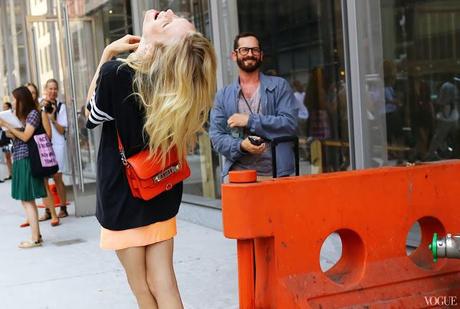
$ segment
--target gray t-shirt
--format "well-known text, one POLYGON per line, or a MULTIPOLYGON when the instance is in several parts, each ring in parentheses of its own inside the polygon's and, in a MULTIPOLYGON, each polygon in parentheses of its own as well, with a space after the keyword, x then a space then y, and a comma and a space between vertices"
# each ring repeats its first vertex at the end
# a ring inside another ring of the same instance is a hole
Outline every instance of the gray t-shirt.
MULTIPOLYGON (((259 176, 267 176, 272 175, 272 161, 271 150, 268 143, 267 147, 265 152, 259 155, 248 154, 236 161, 229 170, 246 170, 251 169, 256 170, 259 176)), ((263 109, 262 111, 261 105, 260 84, 254 93, 253 97, 245 99, 241 93, 238 100, 238 112, 245 114, 263 114, 263 109)), ((244 138, 248 137, 248 132, 244 132, 244 138)))

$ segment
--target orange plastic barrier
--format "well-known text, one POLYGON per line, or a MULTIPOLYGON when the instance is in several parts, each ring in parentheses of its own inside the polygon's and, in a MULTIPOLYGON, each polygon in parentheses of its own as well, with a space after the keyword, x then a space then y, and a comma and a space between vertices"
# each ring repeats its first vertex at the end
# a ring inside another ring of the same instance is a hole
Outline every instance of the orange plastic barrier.
MULTIPOLYGON (((61 203, 58 193, 57 194, 57 189, 55 184, 49 184, 49 189, 53 197, 55 207, 59 207, 62 206, 61 203)), ((41 205, 37 205, 38 208, 46 208, 44 204, 39 204, 41 205)), ((69 205, 71 203, 67 202, 65 206, 69 205)))
POLYGON ((451 162, 399 168, 389 168, 285 178, 261 182, 224 184, 222 188, 223 220, 225 237, 237 239, 240 308, 339 308, 343 307, 364 308, 417 308, 456 302, 460 305, 460 260, 440 260, 435 265, 428 247, 433 233, 438 232, 442 237, 448 231, 458 231, 460 226, 460 160, 451 162), (324 273, 320 266, 320 250, 325 239, 334 231, 340 236, 342 243, 342 255, 337 264, 324 273), (421 226, 421 244, 409 257, 406 253, 406 238, 410 229, 417 221, 421 226))

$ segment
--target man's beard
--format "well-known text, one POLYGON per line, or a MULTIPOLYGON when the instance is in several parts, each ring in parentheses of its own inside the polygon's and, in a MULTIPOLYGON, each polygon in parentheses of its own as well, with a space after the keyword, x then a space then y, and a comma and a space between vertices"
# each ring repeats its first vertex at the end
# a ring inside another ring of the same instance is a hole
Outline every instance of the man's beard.
POLYGON ((245 72, 250 73, 254 72, 255 71, 260 67, 262 62, 261 59, 259 59, 255 57, 248 57, 241 59, 242 58, 237 58, 237 64, 240 69, 245 72), (252 64, 246 64, 243 62, 247 60, 251 60, 256 61, 252 64))

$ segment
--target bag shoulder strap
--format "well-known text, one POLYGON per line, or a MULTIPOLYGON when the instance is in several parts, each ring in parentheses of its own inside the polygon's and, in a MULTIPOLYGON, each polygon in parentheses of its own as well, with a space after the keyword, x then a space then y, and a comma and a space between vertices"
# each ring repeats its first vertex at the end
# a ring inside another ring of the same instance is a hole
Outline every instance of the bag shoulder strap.
POLYGON ((128 166, 129 165, 127 160, 123 145, 120 137, 119 132, 115 123, 116 134, 117 132, 117 138, 118 148, 121 160, 124 166, 128 166))
POLYGON ((33 135, 43 134, 44 132, 46 135, 46 132, 43 125, 42 113, 43 112, 39 111, 39 119, 40 121, 38 126, 35 130, 33 135))
POLYGON ((58 101, 57 103, 56 112, 56 116, 58 115, 63 104, 63 102, 58 101))

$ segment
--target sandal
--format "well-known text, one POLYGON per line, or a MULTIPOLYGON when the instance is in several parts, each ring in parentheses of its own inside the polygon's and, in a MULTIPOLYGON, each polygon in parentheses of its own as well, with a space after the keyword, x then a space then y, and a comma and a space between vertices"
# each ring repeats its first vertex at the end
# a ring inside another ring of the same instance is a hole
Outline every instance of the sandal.
POLYGON ((61 206, 60 209, 58 216, 59 218, 63 218, 68 216, 67 207, 65 206, 61 206))
POLYGON ((22 223, 18 226, 21 228, 24 228, 29 226, 30 225, 28 221, 26 221, 22 223))
POLYGON ((39 216, 39 220, 40 222, 44 221, 52 219, 51 218, 51 214, 49 210, 47 209, 45 209, 45 213, 40 217, 39 216))
POLYGON ((57 219, 52 219, 50 223, 52 227, 53 226, 54 227, 60 225, 60 221, 59 218, 55 218, 57 219))
POLYGON ((42 245, 43 240, 40 237, 39 240, 35 241, 22 241, 18 246, 19 248, 26 249, 31 248, 43 246, 42 245))

